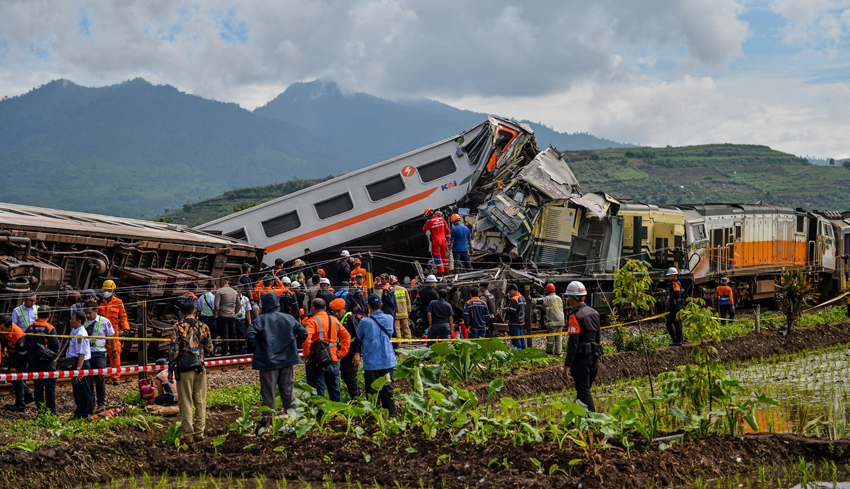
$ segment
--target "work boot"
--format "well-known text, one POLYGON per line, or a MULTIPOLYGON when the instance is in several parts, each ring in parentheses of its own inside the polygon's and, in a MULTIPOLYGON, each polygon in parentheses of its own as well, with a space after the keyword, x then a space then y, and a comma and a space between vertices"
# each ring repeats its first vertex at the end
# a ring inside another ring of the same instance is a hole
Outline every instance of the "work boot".
POLYGON ((25 405, 15 404, 6 404, 5 407, 6 410, 14 412, 21 412, 25 411, 25 405))
POLYGON ((105 404, 98 404, 95 410, 101 410, 105 409, 105 404))
POLYGON ((111 382, 113 386, 120 386, 120 382, 118 380, 114 379, 112 379, 112 382, 111 382))
POLYGON ((25 403, 25 404, 29 404, 35 402, 35 398, 33 393, 32 392, 28 392, 24 399, 25 403))

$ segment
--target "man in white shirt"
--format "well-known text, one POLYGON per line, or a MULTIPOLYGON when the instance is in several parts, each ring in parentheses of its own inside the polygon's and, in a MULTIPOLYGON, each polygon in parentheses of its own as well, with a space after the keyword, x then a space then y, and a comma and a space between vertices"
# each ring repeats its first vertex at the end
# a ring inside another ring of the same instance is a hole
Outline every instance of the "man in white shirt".
POLYGON ((32 293, 24 297, 23 303, 12 311, 12 319, 13 323, 19 326, 24 332, 30 326, 34 324, 37 318, 37 314, 38 308, 35 304, 37 297, 35 293, 32 293))
MULTIPOLYGON (((92 300, 84 304, 83 309, 85 316, 85 329, 90 332, 89 336, 98 337, 113 337, 115 332, 113 326, 109 320, 105 317, 98 315, 98 304, 92 300)), ((101 339, 89 339, 90 344, 91 356, 90 364, 92 369, 105 369, 109 367, 106 345, 110 344, 112 354, 117 354, 114 339, 101 339)), ((105 382, 103 374, 90 377, 94 387, 97 409, 102 409, 105 405, 105 382)))
MULTIPOLYGON (((66 358, 77 358, 74 370, 84 370, 90 368, 91 350, 87 332, 85 327, 86 317, 83 312, 75 311, 70 318, 70 324, 72 328, 71 335, 79 338, 70 338, 66 353, 66 358)), ((94 406, 91 377, 81 375, 71 379, 76 407, 73 417, 75 419, 83 419, 88 418, 93 414, 94 406)))

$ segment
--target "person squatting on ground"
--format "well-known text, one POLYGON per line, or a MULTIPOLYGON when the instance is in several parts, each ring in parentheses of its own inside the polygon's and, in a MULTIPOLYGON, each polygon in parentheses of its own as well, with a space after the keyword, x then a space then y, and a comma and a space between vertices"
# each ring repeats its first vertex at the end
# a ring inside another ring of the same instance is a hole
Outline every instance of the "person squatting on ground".
POLYGON ((449 245, 453 255, 455 268, 464 271, 472 270, 472 267, 469 254, 472 242, 471 237, 471 233, 468 227, 462 223, 459 214, 453 214, 450 221, 455 225, 451 228, 449 245))
MULTIPOLYGON (((504 308, 504 316, 508 324, 510 336, 519 336, 524 335, 526 316, 526 302, 524 297, 518 291, 516 284, 510 284, 507 288, 509 299, 508 305, 504 308)), ((527 349, 526 338, 515 338, 511 340, 512 346, 516 349, 527 349)))
POLYGON ((392 276, 392 289, 397 307, 395 315, 395 332, 397 336, 405 338, 412 338, 409 323, 409 315, 411 308, 411 303, 410 296, 406 288, 399 284, 397 277, 392 276))
POLYGON ((443 274, 448 273, 447 242, 450 238, 450 232, 447 224, 440 211, 432 212, 432 209, 426 209, 425 216, 428 220, 424 226, 423 231, 429 239, 429 248, 438 274, 443 274))
MULTIPOLYGON (((91 356, 91 345, 85 325, 87 323, 85 313, 76 310, 71 316, 70 321, 71 330, 70 335, 79 337, 69 339, 65 357, 77 359, 72 370, 87 370, 91 368, 90 362, 91 356)), ((85 419, 91 417, 94 411, 94 394, 92 386, 92 377, 80 375, 72 378, 72 388, 76 407, 72 419, 85 419)))
POLYGON ((669 346, 681 346, 683 343, 682 321, 678 318, 678 313, 684 308, 684 302, 682 288, 677 278, 678 270, 674 267, 670 267, 666 273, 668 279, 667 288, 668 295, 667 302, 669 312, 666 319, 666 328, 671 338, 671 342, 669 346))
MULTIPOLYGON (((544 317, 543 317, 548 334, 563 332, 565 324, 564 311, 564 306, 562 298, 556 293, 554 284, 546 284, 546 295, 541 299, 535 301, 535 303, 542 303, 545 309, 544 317)), ((555 336, 546 336, 546 352, 550 354, 560 355, 562 351, 563 336, 559 335, 555 336)))
MULTIPOLYGON (((117 287, 115 283, 111 280, 107 280, 102 284, 103 294, 103 301, 99 304, 98 314, 104 317, 110 321, 114 329, 114 335, 116 339, 113 344, 107 344, 107 355, 109 362, 111 368, 121 368, 121 343, 118 338, 122 332, 126 332, 130 330, 127 314, 122 300, 115 296, 114 292, 117 287)), ((113 385, 119 385, 120 379, 120 373, 116 373, 111 375, 113 385)))
POLYGON ((341 396, 339 370, 339 359, 346 356, 350 348, 350 336, 347 330, 341 326, 337 318, 326 312, 327 304, 322 298, 318 297, 312 303, 313 316, 307 321, 307 338, 302 344, 302 352, 306 363, 305 370, 307 383, 316 390, 317 395, 324 397, 327 387, 327 397, 332 401, 341 402, 341 396))
MULTIPOLYGON (((427 315, 429 326, 427 335, 428 339, 450 339, 453 326, 453 307, 445 300, 448 295, 448 289, 440 289, 438 292, 438 299, 430 301, 427 310, 427 315)), ((435 342, 428 342, 429 347, 435 342)))
POLYGON ((293 407, 294 397, 294 366, 301 363, 298 353, 298 348, 308 337, 307 329, 290 315, 279 311, 279 298, 274 292, 262 295, 262 313, 249 326, 245 336, 249 346, 254 352, 252 368, 259 371, 262 405, 275 410, 276 391, 278 391, 281 399, 281 410, 284 412, 293 407))
POLYGON ((194 319, 195 309, 193 304, 184 301, 181 305, 181 318, 174 326, 169 346, 168 369, 168 382, 177 379, 178 403, 181 416, 181 429, 182 435, 181 444, 191 444, 203 440, 205 435, 207 382, 204 361, 205 355, 212 355, 213 349, 209 328, 206 324, 194 319))
POLYGON ((470 290, 470 299, 465 303, 464 307, 463 318, 469 332, 469 338, 482 338, 486 337, 487 331, 489 324, 489 310, 486 303, 479 297, 479 291, 474 288, 470 290))
POLYGON ((156 396, 153 403, 160 406, 173 406, 178 404, 177 384, 173 377, 170 381, 168 378, 168 360, 164 358, 156 359, 155 365, 167 367, 157 373, 154 378, 154 382, 156 386, 156 396))
POLYGON ((729 278, 723 277, 720 281, 720 286, 716 288, 716 297, 719 311, 719 315, 722 319, 723 325, 727 324, 730 319, 735 320, 735 309, 733 291, 729 285, 729 278))
POLYGON ((353 399, 361 395, 362 391, 359 385, 357 377, 357 373, 361 360, 362 349, 360 341, 357 336, 357 329, 361 315, 358 317, 354 310, 360 308, 355 302, 351 301, 346 309, 346 303, 344 299, 338 298, 331 302, 330 307, 333 314, 340 322, 350 335, 351 339, 349 351, 340 361, 340 374, 342 382, 345 384, 350 398, 353 399))
POLYGON ((568 285, 566 295, 569 305, 572 309, 569 314, 568 341, 563 376, 565 382, 572 376, 576 390, 577 398, 587 406, 588 411, 595 411, 595 407, 591 393, 591 387, 595 380, 598 370, 598 362, 602 354, 600 317, 597 311, 587 305, 584 301, 586 294, 586 288, 581 282, 575 281, 568 285))
POLYGON ((394 387, 393 368, 398 364, 391 341, 393 322, 393 318, 381 311, 382 300, 377 294, 370 294, 367 299, 367 303, 369 310, 369 316, 361 319, 357 327, 357 335, 361 343, 364 374, 365 391, 367 396, 373 395, 377 392, 371 385, 379 378, 389 375, 389 382, 383 386, 377 394, 380 404, 389 411, 389 416, 396 417, 396 408, 393 396, 394 387))
MULTIPOLYGON (((98 307, 96 302, 90 301, 82 305, 86 320, 86 329, 89 336, 98 337, 114 337, 114 329, 110 320, 98 314, 98 307)), ((90 338, 91 357, 90 364, 92 369, 104 369, 108 367, 108 355, 118 355, 118 350, 115 346, 116 340, 101 338, 90 338), (107 349, 107 345, 112 347, 107 349)), ((97 409, 105 408, 106 391, 104 375, 95 375, 92 379, 97 409)))
POLYGON ((238 339, 237 325, 236 315, 239 311, 241 304, 239 293, 230 286, 230 278, 226 276, 221 276, 219 280, 219 287, 214 298, 214 314, 216 323, 216 330, 213 336, 217 336, 225 341, 221 342, 219 350, 221 354, 238 355, 240 350, 241 342, 235 341, 227 341, 230 339, 238 339))
MULTIPOLYGON (((0 325, 0 342, 2 342, 2 348, 9 357, 9 373, 23 373, 27 371, 27 339, 22 328, 13 322, 11 316, 7 316, 0 325)), ((14 404, 6 404, 5 409, 10 411, 19 412, 24 411, 28 403, 34 402, 34 396, 24 380, 11 381, 15 398, 14 404)))
MULTIPOLYGON (((50 323, 51 311, 48 305, 38 306, 37 319, 24 331, 27 335, 28 367, 28 372, 52 372, 56 371, 55 359, 60 349, 60 342, 56 335, 56 330, 50 323)), ((34 380, 34 393, 35 401, 40 412, 46 410, 56 415, 55 391, 56 387, 56 378, 34 380)))

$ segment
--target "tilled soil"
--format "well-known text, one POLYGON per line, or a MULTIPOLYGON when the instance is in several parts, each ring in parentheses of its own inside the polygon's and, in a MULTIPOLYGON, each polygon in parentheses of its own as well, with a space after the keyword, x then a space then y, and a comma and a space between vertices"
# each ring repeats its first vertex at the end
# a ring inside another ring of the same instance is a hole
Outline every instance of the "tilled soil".
MULTIPOLYGON (((717 349, 720 362, 741 361, 781 354, 832 346, 850 342, 850 320, 844 320, 833 324, 812 328, 795 330, 787 338, 774 331, 764 332, 707 343, 717 349)), ((596 382, 606 383, 616 380, 648 375, 647 369, 654 376, 682 365, 696 363, 690 349, 693 345, 685 345, 681 347, 667 347, 659 349, 657 354, 646 355, 636 352, 627 352, 602 356, 596 382)), ((535 371, 503 379, 505 387, 494 396, 494 400, 503 397, 519 397, 527 395, 558 391, 572 386, 572 382, 567 383, 562 379, 563 365, 555 365, 535 371)), ((486 383, 469 387, 481 399, 486 399, 489 387, 486 383)))
MULTIPOLYGON (((656 446, 633 448, 630 458, 620 449, 604 450, 597 459, 598 476, 594 474, 596 465, 572 444, 560 449, 552 442, 536 443, 514 447, 509 440, 493 439, 480 446, 465 442, 452 445, 446 439, 426 440, 416 432, 395 436, 378 446, 366 435, 362 439, 330 432, 320 435, 312 433, 298 439, 294 435, 249 437, 229 433, 226 441, 215 450, 212 446, 213 437, 226 433, 226 424, 219 420, 236 413, 218 412, 210 424, 209 437, 189 451, 165 450, 159 442, 152 446, 146 435, 130 431, 96 442, 73 441, 68 444, 40 449, 30 453, 16 450, 0 451, 0 488, 74 487, 146 474, 156 477, 163 473, 194 476, 204 473, 215 476, 263 474, 270 479, 321 481, 329 477, 339 483, 349 476, 351 480, 394 487, 396 482, 413 487, 505 487, 586 487, 608 487, 641 488, 651 485, 681 485, 701 476, 703 480, 754 473, 759 465, 784 465, 801 457, 813 462, 824 460, 846 463, 850 452, 850 441, 831 442, 788 435, 764 434, 736 437, 718 437, 661 451, 656 446), (531 458, 541 461, 543 472, 538 472, 531 458), (553 463, 564 469, 548 475, 553 463), (582 459, 575 467, 568 464, 575 459, 582 459)), ((334 429, 344 431, 340 423, 334 429)))

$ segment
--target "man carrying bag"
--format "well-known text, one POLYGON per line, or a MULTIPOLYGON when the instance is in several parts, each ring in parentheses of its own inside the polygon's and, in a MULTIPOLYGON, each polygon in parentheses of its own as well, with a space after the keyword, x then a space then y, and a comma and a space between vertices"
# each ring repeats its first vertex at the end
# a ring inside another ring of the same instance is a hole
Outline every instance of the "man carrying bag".
POLYGON ((169 369, 168 382, 173 381, 176 372, 178 396, 178 403, 181 415, 182 444, 192 444, 204 439, 206 415, 206 398, 207 384, 204 365, 204 355, 212 355, 213 349, 210 332, 207 325, 195 319, 195 305, 187 301, 180 304, 181 319, 175 324, 169 348, 169 369))

